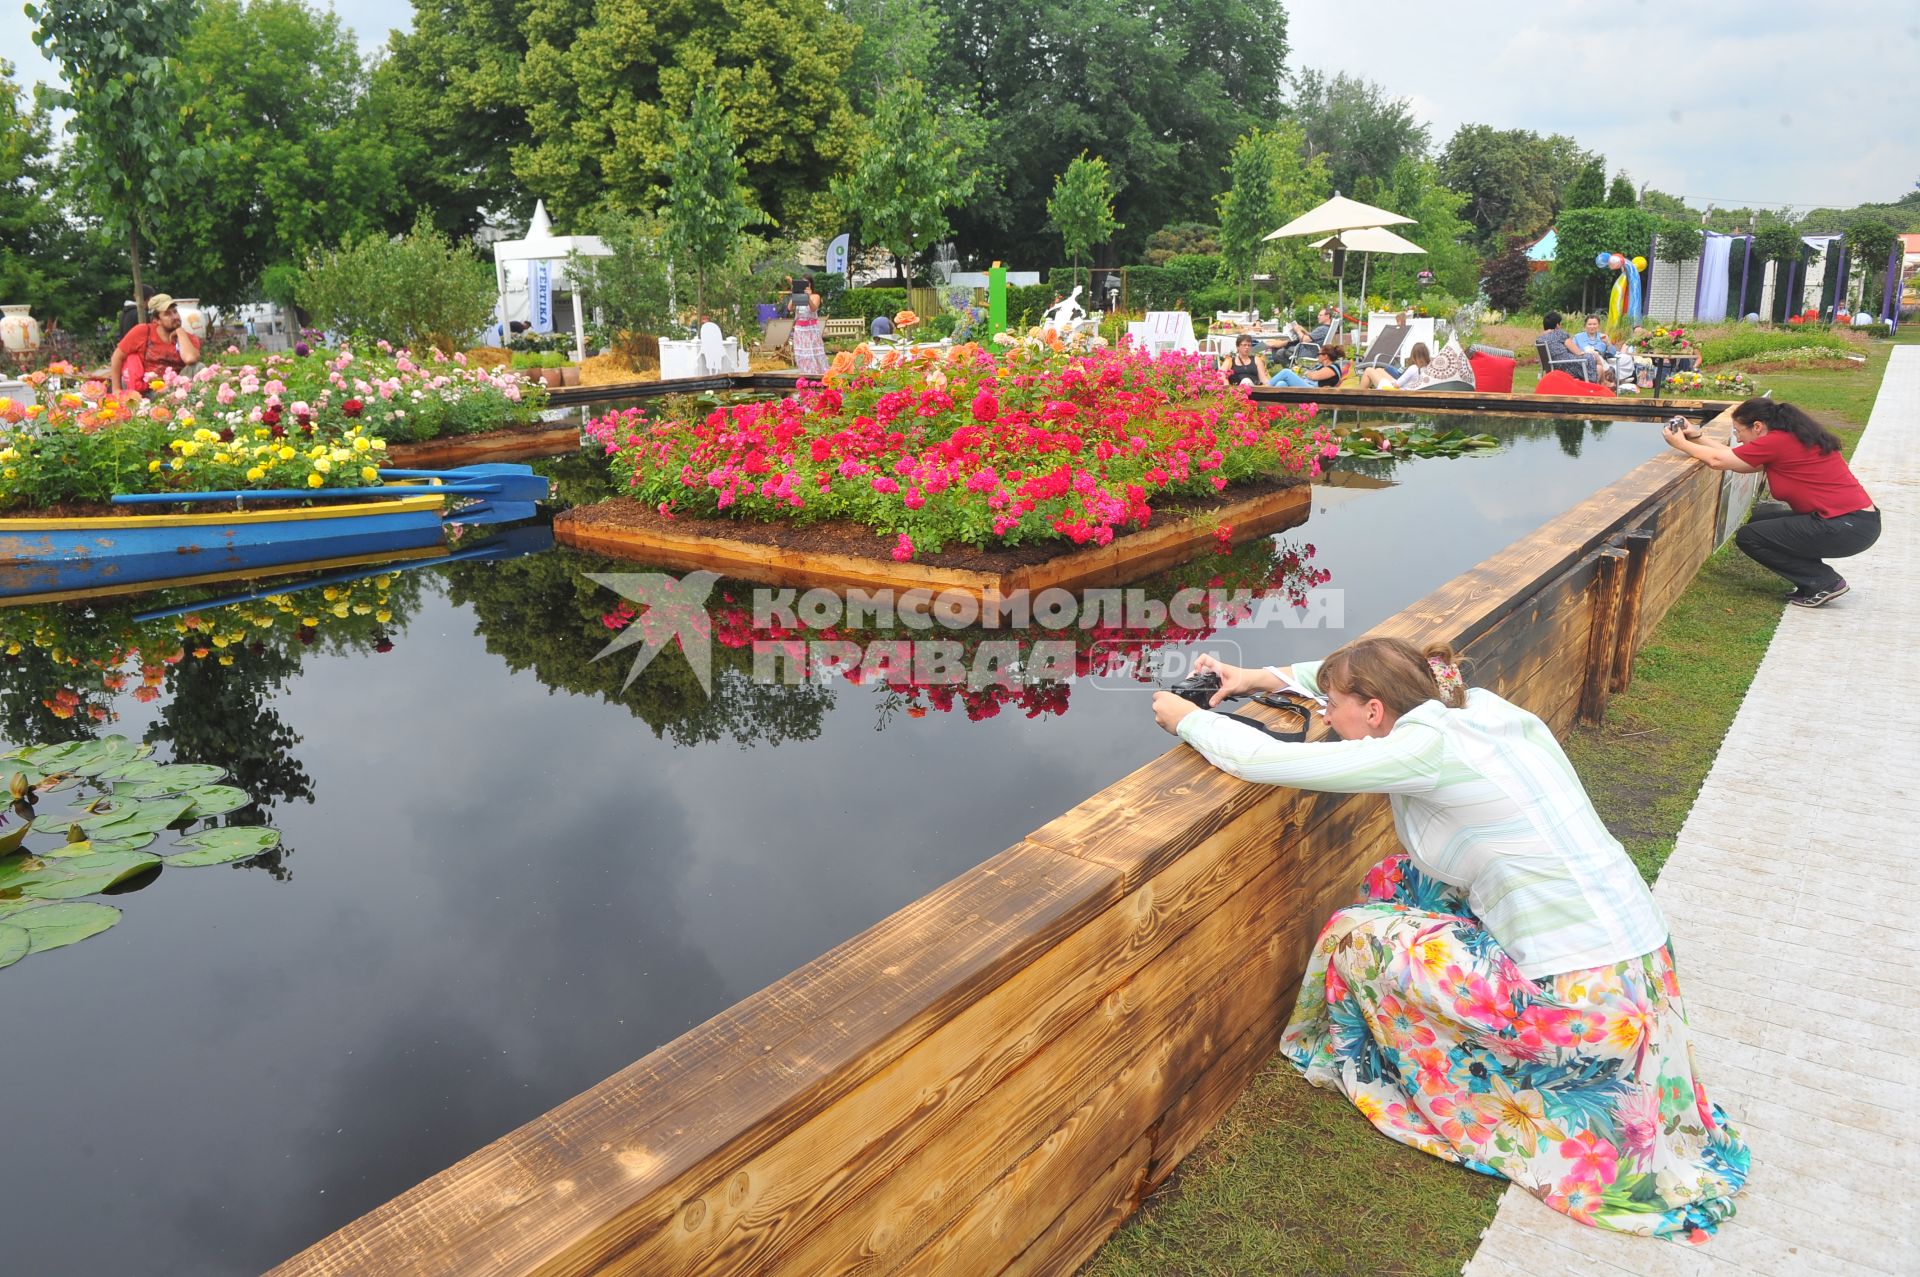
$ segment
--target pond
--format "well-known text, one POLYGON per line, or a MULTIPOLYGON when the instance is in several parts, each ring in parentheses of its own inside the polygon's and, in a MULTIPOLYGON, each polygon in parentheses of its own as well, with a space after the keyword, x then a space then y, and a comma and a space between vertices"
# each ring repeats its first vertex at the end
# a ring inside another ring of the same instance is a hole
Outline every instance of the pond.
MULTIPOLYGON (((105 934, 0 971, 0 1066, 11 1087, 4 1166, 8 1271, 247 1273, 269 1266, 884 917, 1168 748, 1136 679, 1096 676, 1045 697, 974 697, 834 679, 817 686, 753 685, 745 648, 727 646, 726 586, 715 594, 720 674, 708 699, 671 652, 623 691, 628 653, 596 661, 621 599, 581 574, 623 566, 548 547, 502 561, 454 564, 341 586, 336 596, 244 605, 261 638, 140 667, 116 691, 55 660, 87 659, 134 610, 168 600, 0 612, 10 654, 0 661, 0 729, 13 744, 112 732, 157 743, 160 758, 219 763, 260 802, 233 819, 273 822, 283 846, 245 865, 173 871, 113 900, 125 918, 105 934)), ((1230 626, 1197 645, 1274 663, 1320 655, 1541 524, 1661 450, 1656 426, 1483 420, 1448 422, 1498 434, 1500 449, 1457 459, 1353 463, 1298 528, 1169 573, 1157 588, 1213 584, 1339 590, 1338 627, 1230 626)), ((190 645, 219 627, 208 611, 194 631, 144 631, 190 645)))

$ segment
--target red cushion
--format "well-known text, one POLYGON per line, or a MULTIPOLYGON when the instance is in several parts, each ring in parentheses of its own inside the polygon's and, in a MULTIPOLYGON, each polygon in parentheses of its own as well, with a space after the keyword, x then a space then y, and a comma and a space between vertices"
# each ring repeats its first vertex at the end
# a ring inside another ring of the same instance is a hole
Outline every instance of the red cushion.
POLYGON ((1546 395, 1601 397, 1617 397, 1611 388, 1583 381, 1563 371, 1555 370, 1541 376, 1534 393, 1546 395))
POLYGON ((1516 363, 1516 359, 1476 352, 1469 355, 1469 363, 1473 370, 1476 390, 1481 392, 1508 393, 1512 392, 1516 363))

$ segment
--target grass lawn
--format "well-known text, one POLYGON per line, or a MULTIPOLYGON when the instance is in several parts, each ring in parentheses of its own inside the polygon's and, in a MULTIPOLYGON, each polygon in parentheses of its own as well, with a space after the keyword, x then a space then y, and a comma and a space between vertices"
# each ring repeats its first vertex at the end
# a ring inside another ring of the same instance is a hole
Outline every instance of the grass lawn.
MULTIPOLYGON (((1457 1274, 1493 1217, 1504 1184, 1414 1152, 1376 1133, 1343 1096, 1310 1088, 1286 1062, 1275 1059, 1163 1189, 1083 1268, 1083 1277, 1225 1277, 1242 1274, 1457 1274)), ((1782 582, 1728 545, 1710 559, 1638 655, 1632 687, 1611 701, 1604 723, 1572 732, 1566 748, 1602 816, 1650 882, 1659 873, 1784 611, 1782 582)), ((1815 410, 1841 434, 1849 454, 1865 425, 1892 347, 1880 341, 1863 370, 1821 370, 1756 376, 1776 397, 1815 410)), ((1902 344, 1920 343, 1920 323, 1901 335, 1902 344)))

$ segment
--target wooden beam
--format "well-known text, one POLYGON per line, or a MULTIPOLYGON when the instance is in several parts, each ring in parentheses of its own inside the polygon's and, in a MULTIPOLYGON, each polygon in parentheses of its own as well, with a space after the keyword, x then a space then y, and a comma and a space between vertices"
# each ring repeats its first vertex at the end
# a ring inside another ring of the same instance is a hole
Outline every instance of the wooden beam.
POLYGON ((1620 588, 1619 616, 1611 665, 1612 674, 1609 691, 1615 694, 1624 691, 1630 684, 1639 636, 1639 627, 1649 559, 1654 539, 1652 533, 1637 530, 1622 537, 1622 547, 1628 557, 1620 588))
POLYGON ((1583 683, 1578 717, 1584 722, 1595 723, 1601 721, 1611 689, 1612 666, 1615 655, 1615 634, 1620 621, 1621 587, 1628 559, 1627 550, 1609 546, 1599 551, 1595 579, 1586 599, 1590 618, 1586 657, 1586 674, 1583 683))
POLYGON ((581 440, 578 425, 563 425, 536 429, 492 432, 484 436, 453 436, 410 443, 391 443, 387 450, 387 462, 393 466, 408 468, 440 468, 484 462, 498 462, 565 455, 579 451, 581 440))

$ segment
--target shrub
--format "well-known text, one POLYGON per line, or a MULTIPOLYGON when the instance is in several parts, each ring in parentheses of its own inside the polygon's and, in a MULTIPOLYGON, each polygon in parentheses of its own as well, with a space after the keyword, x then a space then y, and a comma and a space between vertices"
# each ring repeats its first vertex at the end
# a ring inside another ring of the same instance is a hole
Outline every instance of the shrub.
POLYGON ((468 244, 456 244, 437 232, 424 217, 407 236, 395 238, 374 234, 309 258, 296 289, 300 304, 321 326, 371 344, 384 339, 396 346, 424 350, 430 347, 448 354, 477 336, 492 320, 496 298, 495 274, 468 244))
POLYGON ((907 308, 907 294, 904 288, 850 288, 843 291, 829 313, 841 318, 854 318, 869 319, 882 315, 891 316, 907 308))
POLYGON ((1016 331, 1022 331, 1041 322, 1056 293, 1049 285, 1043 283, 1029 286, 1010 286, 1007 290, 1007 322, 1016 331))
POLYGON ((1842 338, 1802 328, 1784 331, 1748 327, 1732 331, 1724 335, 1703 338, 1700 343, 1703 362, 1708 365, 1716 365, 1775 351, 1800 350, 1819 350, 1838 358, 1853 352, 1850 344, 1842 338))

